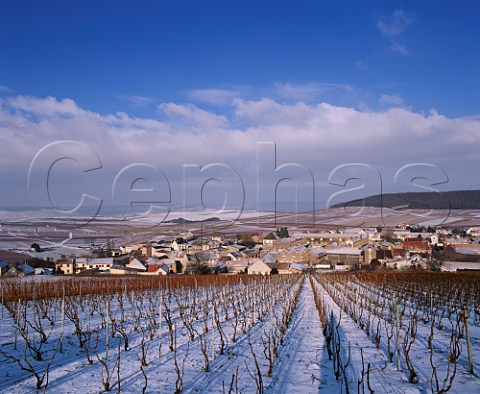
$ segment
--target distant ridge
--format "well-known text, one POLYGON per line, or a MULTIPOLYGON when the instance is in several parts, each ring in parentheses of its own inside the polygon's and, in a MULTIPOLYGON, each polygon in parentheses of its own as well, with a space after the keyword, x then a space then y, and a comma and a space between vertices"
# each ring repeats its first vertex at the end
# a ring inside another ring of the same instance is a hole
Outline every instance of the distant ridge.
POLYGON ((459 191, 436 192, 417 192, 391 193, 380 195, 375 195, 367 197, 363 199, 356 199, 348 202, 336 204, 332 207, 357 206, 382 207, 387 208, 393 208, 398 210, 403 209, 480 209, 480 190, 457 190, 459 191))
POLYGON ((207 219, 201 220, 189 220, 181 217, 181 218, 174 219, 166 221, 165 222, 165 223, 184 224, 196 223, 203 222, 207 222, 220 221, 221 219, 217 217, 211 217, 207 219))

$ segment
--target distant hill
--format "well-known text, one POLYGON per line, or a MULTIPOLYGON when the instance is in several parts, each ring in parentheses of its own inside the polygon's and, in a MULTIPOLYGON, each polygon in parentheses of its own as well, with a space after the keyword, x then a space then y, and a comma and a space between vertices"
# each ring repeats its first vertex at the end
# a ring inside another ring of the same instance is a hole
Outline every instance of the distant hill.
POLYGON ((202 220, 190 220, 182 218, 173 219, 171 220, 165 221, 165 223, 184 224, 196 223, 203 222, 209 222, 220 221, 220 218, 216 217, 212 217, 202 220))
POLYGON ((392 193, 370 196, 363 199, 358 199, 347 202, 334 205, 333 207, 356 206, 382 207, 386 208, 405 209, 480 209, 480 190, 458 190, 460 191, 437 192, 418 192, 392 193))

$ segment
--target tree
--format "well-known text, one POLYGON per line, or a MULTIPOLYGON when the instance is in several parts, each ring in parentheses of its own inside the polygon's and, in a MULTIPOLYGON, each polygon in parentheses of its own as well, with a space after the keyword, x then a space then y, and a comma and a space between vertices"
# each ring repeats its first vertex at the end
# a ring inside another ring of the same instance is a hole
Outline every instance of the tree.
POLYGON ((212 271, 211 267, 205 264, 201 263, 191 263, 187 266, 186 271, 186 273, 189 274, 199 275, 206 274, 210 274, 212 271))
POLYGON ((41 249, 38 243, 34 243, 32 244, 30 249, 33 251, 38 252, 36 253, 41 252, 41 249))
POLYGON ((381 267, 381 262, 377 259, 375 258, 371 260, 370 265, 372 269, 377 269, 381 267))
POLYGON ((276 235, 280 238, 287 238, 289 237, 289 233, 287 227, 282 227, 276 230, 276 235))
POLYGON ((253 240, 251 235, 248 233, 241 233, 239 238, 236 238, 240 241, 238 242, 248 242, 253 240))
POLYGON ((54 269, 54 275, 58 275, 60 276, 64 275, 63 269, 62 271, 60 265, 58 265, 56 269, 55 271, 54 269))

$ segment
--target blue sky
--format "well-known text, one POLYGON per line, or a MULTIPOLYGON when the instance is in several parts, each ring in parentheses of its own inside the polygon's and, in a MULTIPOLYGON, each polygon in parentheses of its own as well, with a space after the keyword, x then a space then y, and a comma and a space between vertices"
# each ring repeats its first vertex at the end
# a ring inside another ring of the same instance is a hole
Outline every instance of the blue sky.
POLYGON ((199 89, 243 87, 249 97, 267 96, 277 82, 299 85, 315 83, 333 86, 319 98, 339 105, 380 107, 379 99, 382 95, 397 96, 415 111, 429 111, 432 107, 449 116, 476 115, 480 101, 479 4, 474 1, 409 1, 405 2, 385 1, 340 2, 335 1, 58 1, 3 1, 0 23, 1 42, 0 83, 23 95, 66 97, 74 99, 79 105, 103 113, 123 110, 141 115, 151 114, 146 105, 166 101, 190 102, 189 91, 199 89), (344 93, 340 86, 348 86, 352 89, 344 93))
MULTIPOLYGON (((14 1, 0 1, 0 139, 3 146, 14 146, 0 160, 0 205, 41 205, 46 202, 26 196, 26 178, 33 159, 47 145, 63 139, 87 144, 102 160, 103 166, 98 176, 73 186, 71 165, 56 166, 53 177, 59 205, 74 206, 83 185, 104 200, 112 200, 109 186, 117 174, 132 163, 143 162, 161 169, 170 182, 174 201, 180 201, 183 164, 226 163, 244 180, 249 206, 254 206, 258 187, 258 142, 269 141, 277 144, 277 165, 296 162, 313 173, 317 198, 324 203, 334 192, 329 177, 344 163, 366 163, 381 172, 387 190, 396 191, 391 179, 405 164, 428 163, 437 168, 436 177, 449 176, 444 189, 477 188, 478 138, 480 134, 480 48, 478 44, 480 5, 477 1, 224 1, 14 1)), ((284 201, 309 195, 308 176, 292 191, 286 187, 284 201)), ((434 167, 422 167, 419 175, 431 186, 434 182, 426 174, 434 167)), ((375 181, 372 187, 363 189, 362 194, 378 193, 375 181)), ((42 191, 46 171, 36 187, 42 191)), ((355 171, 365 172, 364 165, 355 171)))

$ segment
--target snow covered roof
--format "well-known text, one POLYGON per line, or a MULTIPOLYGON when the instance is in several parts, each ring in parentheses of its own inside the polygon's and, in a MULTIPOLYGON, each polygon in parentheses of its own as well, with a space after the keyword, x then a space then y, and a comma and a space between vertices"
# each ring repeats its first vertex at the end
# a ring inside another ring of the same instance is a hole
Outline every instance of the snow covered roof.
POLYGON ((328 255, 329 254, 333 254, 352 255, 360 255, 361 251, 358 248, 354 247, 328 247, 328 245, 325 249, 328 255))
POLYGON ((238 252, 239 251, 235 252, 231 252, 230 255, 232 257, 235 259, 239 259, 244 257, 244 254, 242 252, 238 252))
POLYGON ((318 256, 322 255, 327 253, 326 249, 321 247, 316 247, 318 248, 314 248, 310 249, 311 252, 318 256))
POLYGON ((460 244, 458 245, 450 245, 450 247, 454 249, 456 253, 473 255, 478 254, 480 253, 480 244, 460 244))
MULTIPOLYGON (((88 264, 113 264, 113 257, 109 257, 105 258, 98 258, 87 260, 88 264)), ((76 262, 80 262, 81 259, 76 259, 76 262)))
POLYGON ((460 269, 461 270, 480 270, 480 263, 474 262, 461 262, 444 261, 441 265, 441 269, 447 271, 456 271, 460 269))
POLYGON ((19 271, 22 271, 25 275, 29 275, 34 273, 35 271, 35 269, 29 265, 25 263, 17 266, 16 265, 16 269, 19 271))
POLYGON ((226 266, 231 268, 236 267, 245 268, 249 266, 251 261, 252 260, 247 259, 243 258, 245 259, 232 260, 226 261, 226 266))
POLYGON ((216 250, 209 250, 205 251, 197 252, 195 255, 198 261, 202 261, 215 260, 219 258, 219 252, 216 250))
POLYGON ((35 275, 52 275, 52 273, 51 269, 45 268, 35 268, 34 271, 35 271, 35 275))
POLYGON ((455 248, 456 253, 468 255, 476 255, 480 254, 480 250, 466 247, 458 247, 460 248, 455 248))
POLYGON ((302 252, 307 250, 307 248, 305 246, 301 245, 299 246, 292 246, 287 248, 288 251, 293 251, 302 252))
POLYGON ((248 267, 248 271, 249 273, 262 272, 270 272, 271 270, 271 268, 262 261, 261 260, 257 260, 255 263, 248 267))
POLYGON ((263 261, 266 263, 276 263, 277 261, 277 260, 271 253, 267 253, 263 258, 263 261))
POLYGON ((289 268, 301 271, 303 271, 307 268, 303 265, 295 263, 291 263, 289 268))

